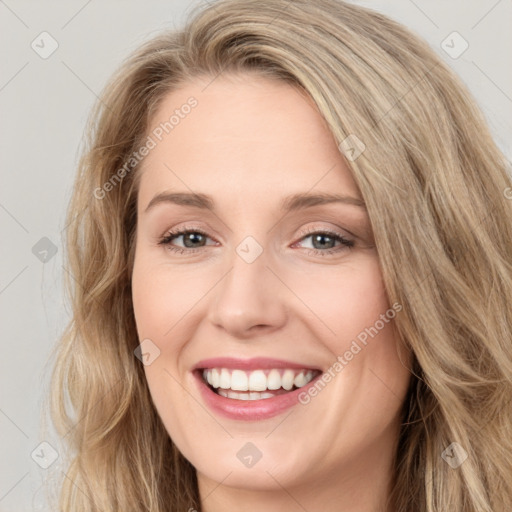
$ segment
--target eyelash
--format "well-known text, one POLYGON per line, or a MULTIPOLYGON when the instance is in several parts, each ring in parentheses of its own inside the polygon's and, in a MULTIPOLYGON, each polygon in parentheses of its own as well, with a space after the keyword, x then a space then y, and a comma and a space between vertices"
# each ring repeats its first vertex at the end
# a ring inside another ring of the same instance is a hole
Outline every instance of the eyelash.
MULTIPOLYGON (((308 249, 308 255, 322 256, 327 256, 354 247, 354 241, 348 239, 336 232, 329 230, 325 230, 311 229, 311 228, 302 233, 299 242, 305 238, 309 238, 312 234, 326 235, 338 241, 342 244, 342 247, 328 249, 324 250, 312 249, 308 249)), ((200 229, 192 228, 183 228, 185 229, 174 231, 169 231, 164 237, 159 240, 158 244, 166 247, 167 250, 180 254, 187 253, 196 253, 205 247, 195 248, 190 248, 174 247, 170 244, 172 240, 180 236, 192 233, 200 234, 209 238, 208 234, 200 229)))

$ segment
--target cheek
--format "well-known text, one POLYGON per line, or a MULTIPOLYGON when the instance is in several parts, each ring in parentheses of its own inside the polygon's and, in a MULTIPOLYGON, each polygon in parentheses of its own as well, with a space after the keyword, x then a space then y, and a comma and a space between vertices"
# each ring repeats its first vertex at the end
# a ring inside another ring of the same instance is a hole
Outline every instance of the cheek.
MULTIPOLYGON (((372 252, 359 259, 357 265, 345 264, 321 267, 309 272, 307 278, 290 274, 290 270, 283 270, 285 280, 293 284, 294 293, 302 303, 296 305, 302 313, 297 315, 303 319, 309 318, 309 328, 315 331, 320 339, 324 340, 332 338, 342 348, 345 341, 353 339, 368 327, 372 326, 389 308, 388 301, 383 284, 377 256, 372 252)), ((139 251, 136 258, 132 278, 133 304, 139 338, 162 339, 189 314, 194 307, 208 292, 217 279, 211 272, 204 274, 185 265, 178 270, 170 271, 161 265, 155 265, 150 256, 143 251, 139 251)))
POLYGON ((144 366, 145 375, 155 408, 165 424, 167 430, 178 439, 184 438, 185 434, 183 424, 190 424, 191 418, 186 417, 190 412, 186 405, 188 397, 183 391, 181 370, 179 363, 183 346, 180 336, 185 339, 180 330, 183 326, 178 322, 192 306, 186 296, 186 290, 194 290, 194 288, 184 286, 183 273, 170 272, 160 265, 156 264, 153 258, 143 250, 136 253, 132 277, 132 297, 134 312, 139 340, 149 339, 158 347, 159 355, 148 365, 144 366), (181 410, 180 416, 174 413, 175 409, 181 410))
POLYGON ((209 285, 207 281, 197 278, 197 272, 182 268, 171 270, 164 265, 155 262, 153 258, 141 251, 140 255, 136 258, 132 278, 132 296, 134 311, 139 337, 146 337, 165 338, 174 327, 206 293, 209 285))
POLYGON ((359 259, 357 265, 343 265, 322 269, 315 273, 310 274, 307 280, 298 280, 303 283, 296 288, 297 294, 303 301, 306 307, 314 314, 312 323, 318 326, 318 334, 322 336, 323 340, 334 340, 330 343, 343 347, 344 342, 352 339, 379 320, 381 314, 385 314, 390 308, 389 303, 382 279, 379 263, 376 255, 370 254, 359 259))

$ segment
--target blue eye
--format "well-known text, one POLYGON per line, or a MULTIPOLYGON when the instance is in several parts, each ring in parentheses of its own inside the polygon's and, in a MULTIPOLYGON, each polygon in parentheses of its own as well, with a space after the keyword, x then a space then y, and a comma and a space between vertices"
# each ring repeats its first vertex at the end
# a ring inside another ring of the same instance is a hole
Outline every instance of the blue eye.
POLYGON ((197 246, 209 236, 202 231, 197 229, 186 230, 170 232, 158 242, 160 245, 164 245, 169 250, 180 253, 189 252, 195 252, 197 249, 201 249, 204 245, 197 246), (181 238, 185 247, 177 247, 171 244, 177 238, 181 238))
POLYGON ((354 241, 348 239, 344 236, 338 233, 326 230, 328 231, 312 231, 305 236, 300 240, 312 239, 313 248, 309 249, 309 253, 323 256, 333 254, 354 246, 354 241), (335 247, 337 241, 341 246, 335 247))
MULTIPOLYGON (((308 254, 319 255, 323 256, 328 255, 352 248, 355 242, 338 233, 327 230, 312 230, 303 235, 299 242, 294 243, 295 246, 301 241, 311 237, 313 248, 308 249, 308 254), (336 247, 336 243, 340 244, 336 247)), ((185 229, 168 232, 158 243, 165 246, 169 250, 180 254, 187 253, 194 253, 200 250, 207 245, 205 241, 209 238, 206 233, 198 229, 185 229), (173 242, 181 237, 183 246, 176 246, 173 242)))

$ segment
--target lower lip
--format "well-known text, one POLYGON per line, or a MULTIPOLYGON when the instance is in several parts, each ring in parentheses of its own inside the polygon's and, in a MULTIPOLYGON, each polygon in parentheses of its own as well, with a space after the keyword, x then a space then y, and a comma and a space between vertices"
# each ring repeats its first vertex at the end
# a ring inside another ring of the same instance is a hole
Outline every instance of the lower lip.
POLYGON ((202 377, 202 371, 194 371, 193 374, 197 382, 201 395, 206 403, 212 411, 230 419, 250 421, 257 421, 271 418, 300 403, 298 400, 299 394, 305 392, 316 383, 317 379, 321 377, 321 373, 306 385, 293 391, 270 398, 255 400, 240 400, 227 398, 217 394, 205 383, 202 377))

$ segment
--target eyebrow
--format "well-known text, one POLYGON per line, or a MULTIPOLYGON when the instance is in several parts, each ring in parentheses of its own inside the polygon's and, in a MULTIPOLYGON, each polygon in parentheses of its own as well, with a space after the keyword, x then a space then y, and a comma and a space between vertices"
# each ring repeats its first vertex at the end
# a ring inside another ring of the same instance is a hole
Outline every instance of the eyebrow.
MULTIPOLYGON (((325 193, 299 193, 286 197, 281 203, 280 210, 287 212, 295 211, 321 205, 336 203, 346 204, 358 207, 366 211, 365 203, 360 199, 351 196, 325 193)), ((210 196, 200 193, 168 192, 163 192, 153 197, 144 211, 146 212, 161 203, 167 203, 194 207, 202 209, 208 209, 214 211, 215 207, 214 201, 210 196)))

